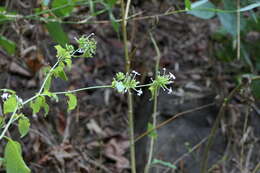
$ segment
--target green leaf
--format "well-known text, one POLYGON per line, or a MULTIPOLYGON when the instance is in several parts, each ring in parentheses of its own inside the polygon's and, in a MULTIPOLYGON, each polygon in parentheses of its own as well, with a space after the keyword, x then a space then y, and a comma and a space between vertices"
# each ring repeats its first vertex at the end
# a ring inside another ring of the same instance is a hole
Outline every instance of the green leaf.
POLYGON ((191 10, 191 4, 190 0, 185 0, 185 9, 190 10, 191 10))
POLYGON ((14 94, 10 96, 4 103, 4 114, 13 112, 16 108, 18 103, 17 104, 16 94, 15 96, 14 94))
POLYGON ((52 79, 52 75, 50 75, 46 81, 45 85, 44 86, 44 91, 49 91, 51 85, 52 79))
POLYGON ((256 99, 260 99, 260 80, 254 80, 253 82, 252 80, 251 87, 252 93, 256 99))
POLYGON ((30 103, 30 107, 31 107, 33 111, 33 115, 37 114, 43 106, 45 103, 45 97, 43 96, 38 96, 35 101, 31 101, 30 103))
POLYGON ((57 53, 56 57, 59 57, 57 58, 61 57, 65 59, 71 59, 71 57, 70 52, 66 49, 60 46, 61 45, 57 45, 55 46, 54 46, 57 51, 57 53))
POLYGON ((16 43, 12 41, 7 39, 6 37, 2 36, 0 36, 0 46, 1 46, 6 50, 8 54, 13 55, 15 53, 16 49, 16 43))
POLYGON ((64 71, 62 66, 60 66, 56 67, 53 71, 53 72, 56 78, 57 77, 58 77, 64 80, 68 80, 67 76, 65 72, 66 71, 64 71))
POLYGON ((23 116, 19 119, 18 124, 18 129, 21 136, 21 138, 25 136, 29 132, 30 126, 30 121, 27 117, 23 116))
POLYGON ((116 4, 117 0, 105 0, 105 1, 109 6, 111 8, 116 4))
POLYGON ((49 111, 49 105, 46 103, 44 103, 43 106, 45 112, 44 116, 46 117, 48 115, 49 111))
MULTIPOLYGON (((234 38, 237 34, 237 18, 236 14, 224 13, 219 13, 217 14, 220 21, 222 25, 228 33, 230 33, 234 38)), ((245 27, 245 21, 243 17, 241 15, 240 21, 241 19, 240 24, 240 30, 243 30, 245 27)))
POLYGON ((52 93, 48 91, 44 91, 43 94, 46 95, 52 99, 54 99, 57 103, 59 100, 56 94, 52 93))
POLYGON ((61 8, 59 9, 54 11, 54 14, 58 16, 58 17, 62 17, 69 16, 73 9, 74 2, 71 0, 53 0, 51 6, 53 8, 61 8))
POLYGON ((63 46, 65 46, 69 41, 67 34, 63 31, 63 29, 60 23, 56 22, 49 22, 45 25, 50 35, 54 41, 63 46))
POLYGON ((3 116, 0 116, 0 128, 2 128, 4 124, 5 119, 4 118, 3 116))
POLYGON ((77 104, 77 99, 75 95, 70 93, 67 93, 66 95, 68 98, 68 102, 67 100, 68 106, 68 112, 76 108, 77 104))
POLYGON ((215 12, 214 11, 210 11, 210 9, 215 9, 215 5, 210 2, 207 0, 202 0, 195 2, 191 4, 191 11, 187 12, 187 13, 200 18, 205 19, 209 19, 215 16, 215 12))
POLYGON ((155 139, 159 136, 158 135, 156 131, 154 126, 152 125, 154 124, 148 123, 148 132, 151 132, 147 135, 150 137, 154 139, 155 139))
POLYGON ((32 172, 30 170, 25 163, 22 157, 22 153, 20 144, 18 142, 14 141, 9 138, 7 138, 8 140, 8 142, 5 147, 4 156, 6 168, 6 172, 9 173, 28 173, 32 172))
POLYGON ((163 160, 154 159, 152 163, 153 164, 160 164, 167 167, 174 169, 177 169, 177 167, 169 162, 161 161, 163 160))
POLYGON ((116 20, 112 12, 109 12, 109 17, 113 28, 118 34, 119 30, 119 24, 116 20))

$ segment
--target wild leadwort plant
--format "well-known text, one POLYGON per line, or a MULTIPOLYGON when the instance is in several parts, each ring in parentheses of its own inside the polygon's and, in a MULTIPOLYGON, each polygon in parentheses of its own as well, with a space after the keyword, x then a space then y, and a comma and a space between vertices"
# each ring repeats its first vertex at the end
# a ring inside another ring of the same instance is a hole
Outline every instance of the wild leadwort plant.
POLYGON ((76 49, 71 45, 67 45, 63 47, 59 45, 55 46, 57 53, 57 62, 52 67, 48 66, 43 69, 45 77, 39 91, 33 96, 25 101, 17 95, 15 91, 8 89, 0 89, 0 94, 3 101, 3 112, 4 116, 0 116, 0 128, 2 129, 0 133, 0 141, 4 138, 7 140, 4 151, 4 158, 1 159, 6 168, 7 173, 27 173, 31 172, 25 163, 22 156, 22 151, 20 143, 6 136, 6 133, 11 125, 18 120, 18 130, 22 138, 28 134, 30 127, 30 121, 28 117, 21 112, 23 108, 27 103, 32 110, 32 114, 35 116, 43 109, 45 113, 44 114, 46 117, 49 111, 49 106, 46 100, 46 96, 57 102, 59 101, 58 95, 66 95, 68 98, 67 102, 68 104, 68 111, 71 111, 77 107, 77 98, 74 93, 85 90, 101 88, 115 88, 120 93, 131 92, 131 90, 136 91, 139 96, 143 93, 141 87, 149 87, 153 96, 154 89, 164 88, 164 90, 173 91, 166 85, 172 84, 175 77, 170 72, 167 76, 164 69, 163 75, 158 75, 157 79, 153 80, 151 84, 139 85, 139 81, 136 80, 136 76, 140 75, 138 72, 134 71, 125 74, 121 72, 117 73, 113 80, 111 85, 97 86, 82 88, 74 90, 59 92, 53 92, 50 90, 53 77, 54 78, 60 78, 64 80, 68 80, 65 70, 66 67, 70 71, 72 63, 72 58, 82 57, 91 58, 94 56, 96 49, 96 41, 91 37, 93 34, 87 36, 83 36, 76 40, 80 47, 76 49))

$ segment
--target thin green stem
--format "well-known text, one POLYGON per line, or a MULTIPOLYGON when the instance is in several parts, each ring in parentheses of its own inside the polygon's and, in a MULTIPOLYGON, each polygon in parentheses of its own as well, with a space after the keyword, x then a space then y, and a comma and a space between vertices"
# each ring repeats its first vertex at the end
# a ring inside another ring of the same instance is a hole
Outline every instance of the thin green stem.
MULTIPOLYGON (((155 80, 157 80, 158 76, 159 66, 161 55, 159 48, 151 32, 149 33, 153 44, 156 51, 157 57, 156 57, 155 74, 155 80)), ((154 150, 155 137, 151 137, 150 143, 150 147, 148 156, 148 160, 145 169, 144 173, 149 173, 149 171, 152 161, 154 150)), ((158 96, 158 88, 155 89, 154 97, 153 108, 152 121, 153 127, 156 127, 157 123, 157 114, 158 96)))
POLYGON ((60 61, 60 58, 53 66, 48 73, 44 80, 44 82, 43 82, 39 91, 38 94, 42 94, 40 93, 42 92, 47 81, 52 74, 52 71, 56 68, 60 61))
POLYGON ((5 135, 5 134, 12 123, 15 118, 17 110, 18 110, 18 105, 17 105, 9 120, 5 127, 0 136, 0 141, 5 135))
MULTIPOLYGON (((131 61, 129 57, 128 45, 127 36, 127 30, 126 25, 127 27, 127 22, 128 14, 131 2, 131 0, 127 0, 126 8, 125 5, 124 0, 121 0, 121 4, 122 20, 122 31, 124 47, 125 59, 125 64, 126 62, 125 69, 126 73, 129 73, 130 71, 131 65, 131 61)), ((134 136, 134 132, 133 107, 133 101, 132 94, 129 89, 128 92, 128 114, 129 124, 130 142, 130 151, 131 167, 131 171, 132 173, 136 173, 135 152, 134 136)))
POLYGON ((102 86, 95 86, 83 88, 72 90, 61 92, 54 92, 52 93, 58 95, 62 94, 73 93, 81 91, 95 89, 108 88, 112 88, 112 85, 104 85, 102 86))
POLYGON ((240 44, 241 42, 240 35, 240 10, 239 12, 240 6, 240 0, 237 0, 237 58, 239 61, 240 57, 240 46, 241 48, 240 44))

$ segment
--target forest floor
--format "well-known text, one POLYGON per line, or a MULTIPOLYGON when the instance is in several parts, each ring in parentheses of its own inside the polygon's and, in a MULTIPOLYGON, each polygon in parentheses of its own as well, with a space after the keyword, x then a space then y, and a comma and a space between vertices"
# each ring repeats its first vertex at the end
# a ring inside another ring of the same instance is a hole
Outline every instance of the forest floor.
MULTIPOLYGON (((24 111, 31 121, 31 127, 29 135, 20 140, 16 128, 12 128, 12 138, 21 141, 23 145, 23 156, 33 172, 55 172, 59 173, 88 172, 92 173, 99 172, 111 172, 115 173, 130 172, 129 159, 129 148, 127 110, 126 96, 118 93, 111 89, 100 89, 81 92, 77 93, 78 103, 77 109, 67 114, 66 97, 61 97, 59 103, 51 102, 50 112, 46 118, 42 113, 36 116, 31 116, 30 108, 24 111)), ((219 109, 222 101, 236 86, 233 74, 241 70, 241 62, 227 63, 219 61, 214 56, 215 45, 211 38, 212 34, 217 30, 220 25, 217 19, 203 20, 182 13, 142 20, 129 20, 128 25, 129 48, 132 61, 132 69, 142 74, 140 79, 143 83, 150 82, 150 78, 154 73, 156 52, 152 44, 149 32, 152 32, 161 52, 160 68, 165 68, 177 77, 173 87, 174 93, 171 97, 186 97, 186 99, 202 96, 213 95, 217 98, 216 104, 219 109)), ((48 34, 41 21, 25 19, 6 24, 5 36, 16 42, 18 46, 18 53, 12 57, 0 50, 0 88, 10 88, 17 91, 18 95, 24 98, 29 98, 38 90, 43 78, 39 69, 46 64, 54 64, 56 59, 54 47, 55 43, 48 34)), ((92 24, 63 24, 64 29, 73 44, 75 44, 74 37, 79 37, 83 34, 94 33, 97 41, 97 53, 93 59, 74 59, 72 69, 68 74, 69 81, 54 80, 52 91, 62 91, 97 85, 109 85, 117 72, 123 72, 125 68, 123 42, 121 36, 113 30, 110 21, 102 23, 92 24)), ((241 170, 246 169, 253 170, 259 160, 259 155, 253 154, 259 147, 259 140, 260 128, 256 126, 259 121, 259 117, 247 116, 248 112, 254 112, 240 94, 232 98, 227 108, 228 116, 220 122, 221 131, 228 139, 224 143, 234 146, 233 152, 239 155, 228 159, 234 161, 234 166, 225 166, 223 162, 218 163, 214 171, 224 172, 224 168, 231 170, 241 170), (248 119, 248 124, 244 124, 244 119, 248 119)), ((134 2, 135 12, 147 16, 158 14, 162 14, 169 9, 170 1, 152 3, 145 1, 139 4, 134 2)), ((12 8, 23 13, 30 13, 30 8, 19 4, 13 4, 12 8)), ((148 103, 149 99, 136 98, 137 108, 134 113, 139 112, 140 105, 148 103)), ((107 14, 95 17, 96 21, 107 19, 107 14)), ((86 11, 89 9, 79 7, 78 11, 86 11)), ((119 5, 115 10, 115 14, 119 12, 119 5)), ((139 126, 147 126, 147 124, 139 124, 139 126)))

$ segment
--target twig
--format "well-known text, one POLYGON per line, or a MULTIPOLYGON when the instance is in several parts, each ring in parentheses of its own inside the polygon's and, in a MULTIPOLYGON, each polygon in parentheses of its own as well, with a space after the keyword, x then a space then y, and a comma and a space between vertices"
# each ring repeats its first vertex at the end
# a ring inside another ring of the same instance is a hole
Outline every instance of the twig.
POLYGON ((220 121, 224 115, 225 109, 229 102, 233 97, 241 88, 244 85, 240 84, 235 88, 234 88, 228 96, 228 97, 224 99, 224 102, 223 102, 219 112, 211 130, 207 144, 205 150, 203 154, 201 166, 201 173, 207 173, 208 163, 208 158, 209 150, 211 147, 213 143, 214 137, 217 131, 220 121))
POLYGON ((215 102, 205 105, 192 109, 182 112, 176 114, 170 118, 165 121, 164 121, 156 126, 155 128, 148 130, 136 138, 135 141, 136 142, 147 135, 153 131, 162 127, 165 125, 166 125, 172 121, 178 118, 183 115, 193 112, 201 110, 211 106, 215 105, 215 102))

